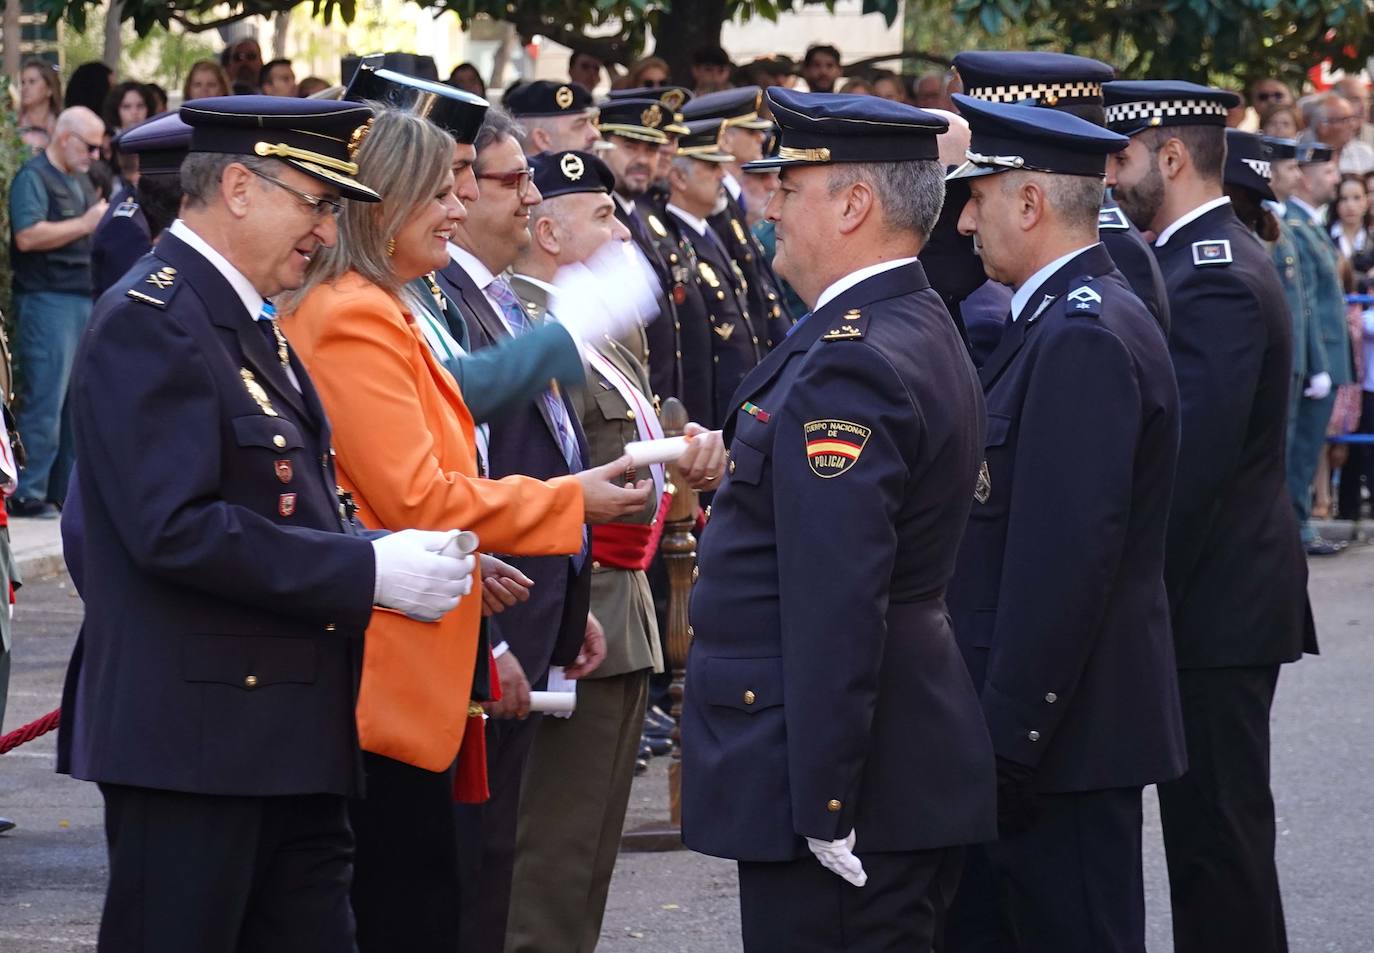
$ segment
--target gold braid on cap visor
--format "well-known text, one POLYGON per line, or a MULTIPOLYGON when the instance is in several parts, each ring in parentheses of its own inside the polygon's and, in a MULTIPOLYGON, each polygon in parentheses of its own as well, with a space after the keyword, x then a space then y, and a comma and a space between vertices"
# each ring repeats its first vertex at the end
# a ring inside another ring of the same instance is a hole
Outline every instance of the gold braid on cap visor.
POLYGON ((356 163, 280 143, 260 142, 255 143, 254 154, 263 157, 276 157, 284 159, 291 159, 332 170, 351 176, 356 175, 358 170, 356 163))

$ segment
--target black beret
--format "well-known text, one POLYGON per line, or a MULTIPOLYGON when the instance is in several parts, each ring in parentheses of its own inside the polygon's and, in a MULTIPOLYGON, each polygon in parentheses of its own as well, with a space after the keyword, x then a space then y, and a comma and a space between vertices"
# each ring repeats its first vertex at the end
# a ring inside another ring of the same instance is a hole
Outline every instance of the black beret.
POLYGON ((613 173, 603 160, 588 152, 570 150, 542 154, 531 158, 533 181, 544 199, 570 194, 594 192, 609 193, 613 191, 615 182, 613 173))
POLYGON ((503 100, 503 106, 514 117, 553 117, 583 113, 593 108, 592 94, 582 85, 572 82, 561 83, 543 80, 523 84, 510 91, 503 100))

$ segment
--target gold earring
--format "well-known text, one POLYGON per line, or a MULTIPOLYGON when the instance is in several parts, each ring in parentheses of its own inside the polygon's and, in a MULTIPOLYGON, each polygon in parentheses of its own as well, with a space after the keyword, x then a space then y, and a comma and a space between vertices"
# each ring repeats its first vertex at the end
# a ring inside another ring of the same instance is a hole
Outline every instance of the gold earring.
POLYGON ((396 241, 394 237, 388 239, 386 246, 387 256, 393 256, 396 249, 396 241))

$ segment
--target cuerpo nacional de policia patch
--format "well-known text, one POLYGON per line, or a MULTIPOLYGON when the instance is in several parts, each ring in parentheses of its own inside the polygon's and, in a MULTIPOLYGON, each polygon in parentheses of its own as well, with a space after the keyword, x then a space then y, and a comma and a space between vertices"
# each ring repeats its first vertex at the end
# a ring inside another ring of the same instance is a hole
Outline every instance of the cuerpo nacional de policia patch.
POLYGON ((807 422, 803 425, 809 466, 816 475, 823 478, 834 478, 850 470, 859 458, 872 432, 870 428, 844 420, 827 419, 807 422))

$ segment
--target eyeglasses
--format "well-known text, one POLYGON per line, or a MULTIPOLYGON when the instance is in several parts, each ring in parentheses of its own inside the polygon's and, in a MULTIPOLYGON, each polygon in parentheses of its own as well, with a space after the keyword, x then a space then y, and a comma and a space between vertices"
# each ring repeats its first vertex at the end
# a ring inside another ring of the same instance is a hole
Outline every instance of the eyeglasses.
POLYGON ((1282 91, 1271 91, 1267 92, 1257 92, 1255 98, 1259 101, 1263 102, 1273 100, 1277 101, 1285 99, 1287 94, 1282 91))
POLYGON ((73 138, 82 143, 89 155, 100 155, 102 147, 100 143, 92 144, 84 140, 84 138, 72 132, 73 138))
POLYGON ((289 192, 296 196, 309 208, 316 218, 322 218, 328 215, 337 219, 343 210, 342 204, 323 197, 311 194, 297 189, 274 177, 261 172, 255 169, 249 168, 252 173, 284 190, 289 192))
POLYGON ((514 188, 519 199, 523 199, 527 194, 532 181, 532 170, 528 168, 500 173, 480 173, 476 175, 476 179, 496 181, 506 188, 514 188))

